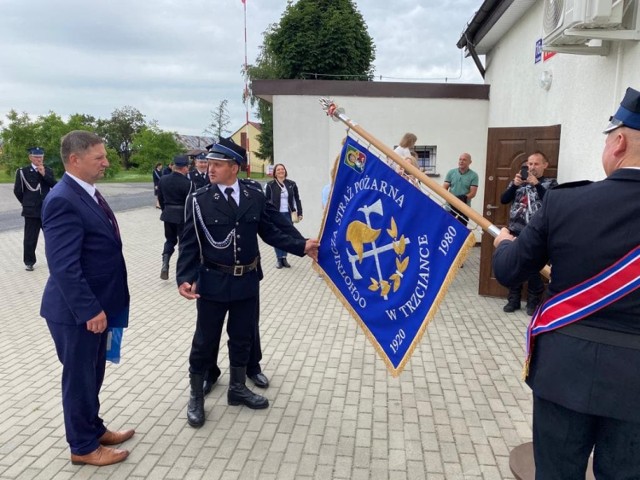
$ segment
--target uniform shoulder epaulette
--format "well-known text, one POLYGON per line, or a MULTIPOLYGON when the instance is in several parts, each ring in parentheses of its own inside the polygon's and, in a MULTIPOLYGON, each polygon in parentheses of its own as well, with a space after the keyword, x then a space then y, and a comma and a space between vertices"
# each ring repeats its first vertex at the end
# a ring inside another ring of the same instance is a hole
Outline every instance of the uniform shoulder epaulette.
POLYGON ((203 194, 210 190, 212 187, 212 185, 210 184, 202 187, 191 193, 192 196, 198 196, 203 194))
MULTIPOLYGON (((195 188, 195 190, 191 193, 195 195, 196 193, 200 194, 198 193, 202 190, 205 191, 212 185, 210 184, 206 184, 208 185, 204 185, 198 188, 195 188)), ((195 183, 194 186, 195 187, 195 183)))
POLYGON ((247 188, 255 191, 259 191, 260 193, 264 193, 263 190, 262 185, 258 182, 254 180, 250 179, 239 179, 240 183, 247 188))
POLYGON ((553 190, 562 189, 573 188, 585 186, 589 185, 594 182, 587 180, 581 180, 583 181, 578 181, 562 183, 552 187, 553 190))

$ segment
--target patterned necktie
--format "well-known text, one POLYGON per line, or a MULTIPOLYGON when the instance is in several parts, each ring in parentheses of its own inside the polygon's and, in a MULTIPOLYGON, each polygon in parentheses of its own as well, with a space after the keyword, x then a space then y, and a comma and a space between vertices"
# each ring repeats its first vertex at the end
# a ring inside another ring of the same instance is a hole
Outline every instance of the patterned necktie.
POLYGON ((120 233, 118 224, 114 214, 104 198, 96 188, 95 192, 95 196, 101 209, 103 210, 113 227, 115 231, 117 238, 120 239, 120 233))
POLYGON ((229 204, 229 205, 234 212, 236 212, 238 208, 238 206, 235 200, 232 195, 234 191, 232 187, 228 187, 225 189, 225 193, 227 196, 227 200, 229 204))

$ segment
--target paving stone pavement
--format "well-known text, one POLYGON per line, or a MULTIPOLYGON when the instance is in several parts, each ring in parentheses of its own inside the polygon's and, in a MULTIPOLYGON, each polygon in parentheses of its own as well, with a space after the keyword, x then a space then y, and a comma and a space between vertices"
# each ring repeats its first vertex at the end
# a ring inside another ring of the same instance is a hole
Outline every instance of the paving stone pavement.
POLYGON ((207 424, 196 430, 186 424, 188 392, 187 361, 195 320, 195 304, 179 297, 175 283, 175 254, 172 260, 170 281, 159 280, 163 229, 153 206, 117 213, 124 242, 132 299, 130 328, 125 331, 122 363, 109 365, 101 395, 103 417, 112 429, 135 427, 136 435, 124 445, 132 452, 125 462, 108 467, 72 466, 65 438, 60 399, 60 366, 44 320, 38 316, 41 294, 48 275, 42 239, 37 249, 38 261, 34 272, 26 272, 22 264, 22 230, 0 232, 4 253, 0 263, 0 291, 4 292, 0 313, 0 479, 391 479, 513 479, 507 463, 510 449, 531 438, 531 396, 520 378, 524 333, 528 318, 524 313, 504 314, 502 300, 477 296, 479 260, 479 248, 474 248, 400 378, 392 378, 360 329, 305 258, 291 257, 292 269, 275 270, 273 249, 263 244, 265 274, 261 294, 261 326, 264 356, 263 369, 272 381, 265 393, 271 407, 260 411, 227 405, 228 361, 226 345, 221 346, 222 379, 205 401, 207 424))

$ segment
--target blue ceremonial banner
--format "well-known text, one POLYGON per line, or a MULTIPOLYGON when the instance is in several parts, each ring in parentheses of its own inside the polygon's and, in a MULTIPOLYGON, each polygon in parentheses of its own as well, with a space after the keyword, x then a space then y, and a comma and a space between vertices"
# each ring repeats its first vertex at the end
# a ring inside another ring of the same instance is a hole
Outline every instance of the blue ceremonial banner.
POLYGON ((385 362, 392 376, 399 375, 434 315, 448 285, 453 279, 469 249, 475 242, 475 237, 466 227, 418 188, 354 139, 348 138, 339 157, 331 194, 321 232, 318 267, 331 288, 350 311, 385 362))

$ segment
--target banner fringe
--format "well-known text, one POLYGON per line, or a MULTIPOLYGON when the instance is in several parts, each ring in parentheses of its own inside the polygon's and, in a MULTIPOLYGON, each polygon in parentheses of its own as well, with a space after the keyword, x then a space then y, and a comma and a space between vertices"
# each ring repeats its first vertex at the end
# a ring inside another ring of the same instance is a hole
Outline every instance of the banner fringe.
POLYGON ((440 290, 433 303, 413 341, 407 351, 402 360, 398 366, 396 375, 392 372, 394 377, 400 374, 410 359, 415 349, 420 342, 426 329, 433 319, 438 311, 441 304, 451 284, 454 280, 461 266, 467 258, 469 253, 476 243, 475 235, 470 231, 464 244, 460 250, 441 286, 440 290))

